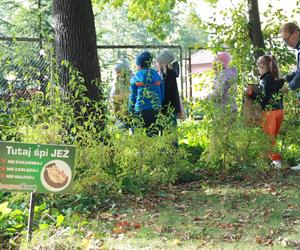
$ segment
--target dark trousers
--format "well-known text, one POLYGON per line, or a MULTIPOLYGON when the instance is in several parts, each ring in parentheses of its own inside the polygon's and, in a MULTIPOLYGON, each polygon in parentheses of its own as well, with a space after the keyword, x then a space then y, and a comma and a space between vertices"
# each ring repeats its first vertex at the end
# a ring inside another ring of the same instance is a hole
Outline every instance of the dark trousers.
POLYGON ((159 129, 156 123, 158 112, 158 111, 152 109, 150 110, 142 110, 141 112, 135 113, 135 116, 139 118, 140 121, 142 121, 143 125, 146 129, 146 131, 147 135, 151 137, 159 134, 159 129))

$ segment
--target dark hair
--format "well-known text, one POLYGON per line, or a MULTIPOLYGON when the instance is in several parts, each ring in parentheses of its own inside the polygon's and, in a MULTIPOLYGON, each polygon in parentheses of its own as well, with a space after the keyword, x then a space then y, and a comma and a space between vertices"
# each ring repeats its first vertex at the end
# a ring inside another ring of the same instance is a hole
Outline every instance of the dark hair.
POLYGON ((272 55, 266 55, 259 57, 258 62, 268 67, 272 76, 276 79, 279 77, 279 71, 276 58, 272 55))
POLYGON ((286 32, 291 34, 295 32, 296 31, 298 31, 300 34, 300 29, 298 25, 296 23, 292 22, 287 22, 289 23, 285 23, 280 29, 280 32, 286 32))
POLYGON ((153 57, 151 53, 147 51, 145 51, 137 55, 136 60, 136 65, 141 67, 144 68, 150 68, 152 61, 153 57))

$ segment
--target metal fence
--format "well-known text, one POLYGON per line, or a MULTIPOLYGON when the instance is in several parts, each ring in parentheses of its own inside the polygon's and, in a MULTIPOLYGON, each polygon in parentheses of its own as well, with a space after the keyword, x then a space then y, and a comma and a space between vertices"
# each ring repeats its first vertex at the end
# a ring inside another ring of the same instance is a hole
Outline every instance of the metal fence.
POLYGON ((26 98, 36 91, 45 91, 46 85, 50 78, 50 60, 46 56, 42 48, 40 39, 30 38, 22 38, 0 37, 0 59, 1 63, 0 74, 0 93, 1 99, 7 99, 12 96, 20 98, 26 98))
MULTIPOLYGON (((52 56, 49 51, 44 49, 43 41, 37 38, 22 38, 0 37, 0 58, 1 62, 0 77, 0 98, 8 98, 12 95, 19 98, 26 97, 32 92, 39 91, 45 92, 46 84, 51 81, 52 56)), ((112 82, 112 74, 114 65, 120 58, 125 57, 131 62, 132 71, 135 71, 135 58, 137 54, 144 50, 148 50, 156 57, 160 51, 167 48, 173 51, 174 55, 180 66, 180 75, 177 80, 180 93, 182 98, 189 99, 190 79, 189 63, 190 59, 187 57, 188 53, 184 47, 173 45, 116 45, 112 46, 106 45, 97 45, 101 73, 101 79, 104 84, 112 82)))
MULTIPOLYGON (((1 62, 0 77, 0 98, 3 99, 13 96, 19 98, 27 98, 33 93, 37 91, 45 92, 46 85, 49 81, 52 82, 51 75, 52 67, 52 56, 49 51, 44 49, 44 45, 42 40, 38 38, 22 38, 0 37, 0 58, 1 62)), ((145 50, 150 51, 155 57, 164 49, 169 49, 173 51, 175 58, 178 62, 180 67, 180 74, 177 80, 180 93, 182 99, 187 102, 191 102, 199 93, 197 86, 198 79, 202 72, 211 68, 211 64, 198 64, 197 57, 195 62, 195 54, 204 50, 196 50, 175 45, 97 45, 101 73, 101 79, 104 84, 110 84, 113 80, 113 68, 116 62, 121 58, 127 58, 131 64, 132 70, 135 71, 135 58, 137 54, 145 50)))

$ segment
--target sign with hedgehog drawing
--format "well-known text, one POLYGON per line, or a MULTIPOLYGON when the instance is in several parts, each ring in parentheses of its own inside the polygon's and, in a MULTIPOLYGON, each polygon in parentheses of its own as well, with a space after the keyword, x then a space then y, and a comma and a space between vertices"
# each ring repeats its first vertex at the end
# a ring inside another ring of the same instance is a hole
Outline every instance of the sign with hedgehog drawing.
POLYGON ((43 193, 47 193, 52 192, 57 193, 66 192, 70 192, 72 188, 72 181, 74 174, 75 152, 75 146, 37 144, 33 144, 10 142, 0 142, 0 190, 9 191, 19 191, 43 193))

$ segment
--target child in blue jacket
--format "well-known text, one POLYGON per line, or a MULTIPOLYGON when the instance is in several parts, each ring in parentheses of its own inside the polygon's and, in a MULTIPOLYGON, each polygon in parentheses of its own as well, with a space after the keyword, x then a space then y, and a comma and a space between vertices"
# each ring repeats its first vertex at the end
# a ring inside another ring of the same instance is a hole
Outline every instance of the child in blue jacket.
POLYGON ((142 121, 144 126, 147 130, 147 134, 151 136, 158 133, 159 129, 155 127, 157 116, 161 108, 164 97, 164 88, 162 80, 159 75, 155 70, 150 68, 153 56, 147 51, 145 51, 136 56, 136 63, 138 70, 136 74, 131 78, 130 83, 130 92, 128 109, 129 113, 137 117, 142 121))

